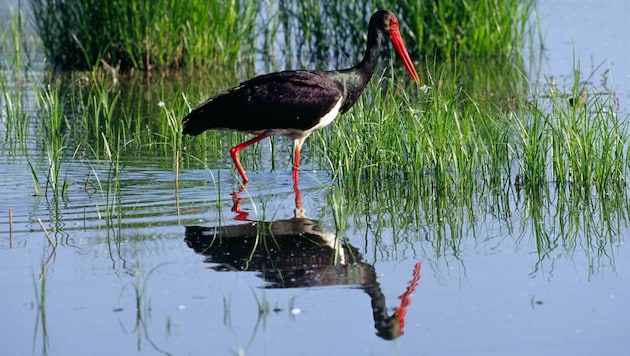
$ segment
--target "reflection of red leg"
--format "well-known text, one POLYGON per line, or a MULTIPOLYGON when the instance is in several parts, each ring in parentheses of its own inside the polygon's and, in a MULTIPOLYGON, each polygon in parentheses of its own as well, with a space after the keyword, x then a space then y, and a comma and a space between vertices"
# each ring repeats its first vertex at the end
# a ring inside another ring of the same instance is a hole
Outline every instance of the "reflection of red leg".
POLYGON ((235 218, 234 217, 235 220, 244 221, 249 221, 248 217, 249 213, 245 211, 241 210, 241 204, 243 199, 240 195, 240 191, 232 192, 234 204, 232 208, 231 207, 231 211, 237 214, 235 218))
POLYGON ((395 309, 395 316, 398 321, 398 328, 399 326, 398 334, 399 336, 404 334, 403 330, 404 326, 404 320, 406 315, 406 311, 407 307, 411 304, 411 296, 414 292, 418 284, 421 277, 421 271, 422 263, 418 262, 415 266, 412 275, 413 277, 408 286, 406 290, 399 298, 401 302, 400 306, 395 309))
POLYGON ((230 154, 237 169, 243 180, 244 185, 249 181, 242 166, 239 159, 239 152, 243 149, 267 137, 268 136, 265 132, 252 139, 231 148, 230 154))

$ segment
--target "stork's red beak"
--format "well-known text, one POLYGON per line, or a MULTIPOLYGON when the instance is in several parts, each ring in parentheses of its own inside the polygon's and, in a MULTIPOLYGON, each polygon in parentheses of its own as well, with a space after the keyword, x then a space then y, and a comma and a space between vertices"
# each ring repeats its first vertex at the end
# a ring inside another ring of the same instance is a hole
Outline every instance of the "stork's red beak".
POLYGON ((396 26, 392 26, 391 31, 389 37, 396 51, 403 62, 406 69, 409 73, 413 79, 415 83, 419 83, 419 77, 416 71, 412 61, 405 46, 401 35, 396 24, 396 26))

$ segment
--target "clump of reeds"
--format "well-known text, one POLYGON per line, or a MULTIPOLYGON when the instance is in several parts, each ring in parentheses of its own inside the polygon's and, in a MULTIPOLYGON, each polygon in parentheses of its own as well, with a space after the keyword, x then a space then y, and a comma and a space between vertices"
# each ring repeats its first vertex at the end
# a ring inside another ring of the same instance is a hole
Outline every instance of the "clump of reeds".
POLYGON ((36 26, 43 43, 47 58, 54 67, 64 69, 90 69, 100 65, 102 60, 110 65, 124 69, 134 68, 146 70, 156 67, 164 68, 181 66, 187 62, 199 65, 209 65, 218 60, 238 63, 244 45, 252 41, 243 41, 243 36, 250 36, 254 32, 248 27, 256 13, 256 2, 226 1, 169 1, 165 0, 149 1, 58 0, 31 0, 36 26))
POLYGON ((428 76, 426 92, 400 84, 398 78, 381 78, 371 82, 370 95, 362 98, 353 110, 335 122, 334 129, 322 133, 326 151, 335 171, 344 181, 366 188, 365 182, 374 182, 374 190, 394 180, 404 181, 420 189, 444 189, 472 187, 481 182, 509 173, 512 158, 508 149, 511 123, 505 112, 490 96, 510 100, 508 88, 504 87, 491 92, 486 87, 486 83, 515 73, 493 73, 469 88, 459 79, 460 73, 452 66, 436 67, 434 76, 428 76))
POLYGON ((431 58, 435 57, 445 59, 472 57, 479 58, 512 58, 521 53, 527 29, 527 25, 535 3, 534 1, 502 0, 454 1, 419 0, 417 1, 396 1, 391 3, 392 9, 396 9, 408 27, 412 37, 409 42, 415 53, 425 55, 431 58))
POLYGON ((554 78, 549 78, 542 91, 533 98, 530 105, 520 112, 516 131, 519 136, 514 146, 519 148, 519 165, 524 183, 531 184, 545 183, 552 181, 561 186, 583 187, 587 190, 593 186, 603 193, 612 186, 625 185, 628 171, 628 153, 627 146, 628 130, 622 118, 618 117, 618 111, 614 93, 605 87, 599 87, 591 83, 591 78, 583 78, 578 64, 574 70, 570 88, 560 88, 554 78))
POLYGON ((406 1, 334 1, 319 3, 304 1, 294 1, 275 6, 264 3, 260 19, 256 22, 257 30, 264 44, 262 53, 265 63, 274 69, 314 66, 321 68, 341 67, 355 63, 363 53, 366 34, 366 25, 372 13, 380 8, 387 8, 394 11, 401 20, 403 35, 415 59, 424 58, 446 60, 466 58, 508 59, 518 57, 524 44, 528 21, 535 1, 516 1, 479 0, 471 2, 426 0, 406 1))
POLYGON ((379 8, 385 7, 397 12, 403 24, 404 34, 416 57, 426 55, 430 58, 451 58, 455 56, 508 57, 520 52, 527 20, 534 2, 483 0, 471 2, 426 0, 420 1, 372 2, 337 1, 318 3, 300 0, 276 5, 246 0, 214 1, 189 0, 176 2, 161 0, 150 2, 139 2, 91 0, 31 0, 36 26, 43 42, 47 58, 54 67, 65 69, 90 69, 105 62, 114 67, 143 69, 188 66, 205 67, 218 64, 234 66, 235 71, 242 65, 248 69, 259 54, 268 63, 284 62, 283 68, 315 65, 319 67, 338 66, 357 61, 363 50, 367 22, 371 14, 379 8))

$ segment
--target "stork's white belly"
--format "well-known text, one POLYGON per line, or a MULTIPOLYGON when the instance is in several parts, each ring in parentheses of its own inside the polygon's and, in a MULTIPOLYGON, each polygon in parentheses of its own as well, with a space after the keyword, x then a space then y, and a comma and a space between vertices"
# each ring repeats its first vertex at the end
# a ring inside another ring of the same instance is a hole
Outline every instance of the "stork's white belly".
POLYGON ((270 129, 266 130, 250 131, 250 133, 257 135, 264 133, 268 135, 286 136, 295 139, 305 138, 308 136, 314 131, 324 127, 332 123, 339 113, 343 102, 343 98, 342 96, 332 109, 321 118, 318 124, 311 128, 306 130, 296 129, 270 129))

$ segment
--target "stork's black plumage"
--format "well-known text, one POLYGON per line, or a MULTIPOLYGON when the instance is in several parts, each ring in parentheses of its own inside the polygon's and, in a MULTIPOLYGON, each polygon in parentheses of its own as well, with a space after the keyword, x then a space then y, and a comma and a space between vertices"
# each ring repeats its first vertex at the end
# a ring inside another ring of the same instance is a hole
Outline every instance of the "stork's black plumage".
POLYGON ((257 135, 256 137, 232 148, 230 152, 234 162, 244 182, 249 181, 237 157, 242 149, 271 135, 281 135, 289 137, 294 140, 295 152, 293 179, 297 183, 300 153, 303 142, 313 131, 331 123, 339 113, 344 113, 354 105, 373 74, 386 36, 390 39, 415 83, 420 81, 401 38, 398 28, 398 21, 393 13, 387 10, 379 10, 372 16, 369 23, 367 48, 363 60, 354 67, 342 70, 328 71, 311 71, 303 70, 278 72, 258 76, 242 83, 238 86, 207 100, 191 111, 183 120, 183 134, 197 135, 209 129, 241 131, 257 135))
POLYGON ((302 132, 316 126, 322 117, 331 111, 343 96, 343 88, 340 83, 330 80, 326 72, 308 71, 285 71, 258 76, 249 80, 230 90, 214 97, 201 104, 187 116, 184 122, 184 134, 196 135, 208 129, 221 129, 243 131, 258 134, 270 130, 297 130, 296 135, 300 136, 302 132))

